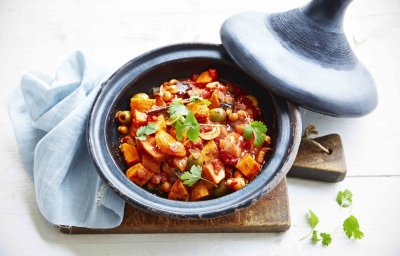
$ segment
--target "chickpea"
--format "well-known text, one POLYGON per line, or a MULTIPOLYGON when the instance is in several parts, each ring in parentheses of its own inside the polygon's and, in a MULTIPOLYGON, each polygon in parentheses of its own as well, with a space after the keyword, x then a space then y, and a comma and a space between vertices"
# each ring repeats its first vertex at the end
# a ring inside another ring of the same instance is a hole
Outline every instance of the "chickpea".
POLYGON ((117 129, 120 134, 124 135, 128 134, 129 130, 127 126, 123 125, 117 127, 119 128, 117 129))
POLYGON ((238 118, 241 120, 244 120, 245 119, 247 114, 246 111, 242 110, 238 110, 240 111, 237 111, 238 118))
POLYGON ((167 181, 166 181, 162 183, 160 189, 165 192, 168 193, 169 193, 169 192, 171 188, 171 183, 167 181))
POLYGON ((136 98, 149 99, 149 95, 145 93, 138 93, 134 95, 133 98, 136 98))
POLYGON ((115 116, 119 123, 125 125, 130 123, 132 118, 131 115, 130 111, 118 111, 115 116))
POLYGON ((155 185, 160 184, 161 180, 161 175, 157 174, 155 174, 151 177, 150 182, 155 185))
POLYGON ((246 184, 246 182, 244 178, 229 178, 225 183, 226 187, 232 190, 236 191, 242 189, 246 184))
POLYGON ((162 97, 164 101, 170 101, 172 98, 173 97, 171 92, 168 91, 164 92, 164 93, 162 97))
POLYGON ((176 85, 179 81, 176 79, 172 79, 169 81, 169 85, 176 85))
POLYGON ((171 91, 171 94, 177 94, 178 92, 179 91, 177 86, 176 85, 172 85, 167 88, 167 89, 170 93, 171 91))
POLYGON ((233 122, 237 120, 238 120, 238 114, 237 113, 233 113, 229 115, 229 120, 233 122))
POLYGON ((271 143, 271 137, 268 135, 266 135, 264 141, 266 144, 270 145, 271 143))
POLYGON ((232 114, 232 109, 230 108, 229 107, 226 111, 227 115, 230 116, 228 115, 232 114))
POLYGON ((227 115, 224 109, 222 108, 215 108, 210 110, 210 117, 211 121, 216 122, 224 122, 226 119, 227 115))

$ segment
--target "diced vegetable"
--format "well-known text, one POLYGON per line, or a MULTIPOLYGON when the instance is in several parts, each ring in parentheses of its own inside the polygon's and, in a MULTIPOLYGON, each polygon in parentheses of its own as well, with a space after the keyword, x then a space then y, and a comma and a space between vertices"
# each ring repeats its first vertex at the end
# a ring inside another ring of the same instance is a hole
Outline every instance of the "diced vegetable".
POLYGON ((206 163, 214 159, 217 159, 219 156, 219 151, 217 146, 214 141, 215 140, 211 140, 206 143, 201 151, 201 153, 203 156, 204 162, 206 163))
POLYGON ((202 166, 204 162, 204 159, 202 153, 198 151, 193 151, 190 156, 189 155, 187 166, 189 170, 193 165, 197 165, 202 166))
POLYGON ((215 159, 203 165, 203 172, 202 172, 204 177, 209 180, 215 184, 217 184, 225 178, 225 170, 223 165, 221 161, 217 159, 215 159))
POLYGON ((153 173, 157 173, 158 174, 160 173, 160 169, 161 163, 148 156, 147 154, 143 154, 142 157, 142 163, 145 168, 153 173))
POLYGON ((153 137, 149 137, 147 140, 143 141, 141 141, 141 144, 144 150, 153 158, 158 161, 165 161, 167 158, 168 160, 168 155, 166 155, 157 147, 155 138, 153 137))
POLYGON ((197 201, 205 198, 209 196, 210 194, 210 193, 205 185, 201 183, 199 183, 192 189, 191 194, 191 200, 193 201, 197 201))
POLYGON ((245 154, 236 166, 237 169, 241 171, 244 176, 248 179, 251 180, 259 173, 260 169, 260 164, 256 162, 256 160, 248 154, 245 154))
POLYGON ((172 161, 172 162, 177 169, 182 172, 184 172, 186 170, 188 161, 188 158, 186 157, 180 158, 182 157, 174 157, 172 161))
POLYGON ((134 112, 134 110, 137 110, 141 112, 145 112, 151 109, 152 107, 155 103, 155 99, 151 99, 135 98, 131 98, 130 106, 131 108, 131 112, 134 112))
POLYGON ((211 82, 213 82, 217 80, 218 79, 218 75, 216 70, 214 69, 210 69, 208 70, 203 72, 197 77, 196 82, 197 85, 205 85, 211 82))
POLYGON ((188 191, 180 179, 177 179, 172 186, 170 190, 168 195, 168 199, 183 201, 188 201, 190 197, 190 195, 188 191))
POLYGON ((122 151, 124 158, 125 161, 128 166, 130 166, 136 163, 140 162, 140 158, 138 153, 136 147, 127 143, 123 143, 122 145, 121 143, 120 150, 122 151))
POLYGON ((219 183, 218 187, 213 190, 213 196, 217 198, 220 197, 221 197, 230 193, 231 191, 226 187, 225 182, 223 182, 223 181, 219 183))
POLYGON ((210 113, 209 110, 209 109, 206 104, 200 101, 196 101, 188 104, 186 106, 189 110, 192 114, 193 113, 196 119, 204 119, 208 117, 210 113))
POLYGON ((133 112, 133 121, 137 127, 144 125, 146 125, 147 121, 147 117, 148 117, 146 113, 142 112, 139 111, 135 109, 133 112))
POLYGON ((246 183, 244 178, 231 178, 227 180, 225 184, 228 189, 235 191, 242 189, 246 184, 246 183))
POLYGON ((144 167, 141 163, 137 163, 137 164, 131 167, 127 170, 126 175, 129 179, 135 183, 140 186, 142 186, 148 182, 151 178, 153 174, 144 167))
POLYGON ((156 144, 161 151, 162 152, 169 155, 178 157, 182 157, 186 156, 186 150, 184 146, 181 142, 177 141, 169 134, 161 131, 157 133, 155 138, 156 142, 156 144))
POLYGON ((156 119, 156 121, 155 122, 151 122, 151 123, 155 123, 157 127, 157 130, 160 131, 166 132, 167 130, 166 121, 164 116, 163 115, 159 115, 156 119))
POLYGON ((211 104, 208 106, 213 109, 213 108, 217 108, 220 107, 221 102, 222 104, 223 99, 223 95, 221 91, 217 90, 215 90, 211 95, 210 100, 211 104))

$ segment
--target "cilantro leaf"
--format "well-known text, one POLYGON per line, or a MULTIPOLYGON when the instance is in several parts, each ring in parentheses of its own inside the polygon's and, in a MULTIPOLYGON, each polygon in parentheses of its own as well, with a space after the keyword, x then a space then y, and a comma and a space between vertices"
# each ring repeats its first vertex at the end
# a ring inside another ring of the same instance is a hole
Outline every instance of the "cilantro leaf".
POLYGON ((321 240, 318 235, 318 231, 314 230, 313 229, 312 236, 312 241, 313 243, 317 243, 317 242, 321 241, 321 240))
POLYGON ((194 142, 197 141, 198 138, 200 134, 200 126, 192 113, 189 113, 183 122, 179 121, 175 122, 176 133, 176 137, 179 141, 180 140, 182 139, 185 133, 190 140, 194 142))
POLYGON ((349 190, 347 189, 343 191, 339 191, 336 198, 337 203, 342 207, 346 208, 350 206, 352 203, 352 192, 349 190))
POLYGON ((198 138, 200 133, 200 126, 192 113, 190 113, 186 118, 184 122, 184 124, 188 130, 187 131, 187 136, 190 140, 194 142, 197 141, 198 138))
POLYGON ((168 113, 170 114, 170 118, 173 119, 177 118, 180 116, 185 116, 189 114, 190 113, 189 111, 183 103, 182 100, 176 100, 172 102, 172 103, 168 109, 168 113))
POLYGON ((200 180, 201 178, 202 169, 201 166, 197 165, 193 165, 190 170, 183 173, 180 177, 180 178, 183 182, 183 184, 188 186, 192 186, 200 180))
POLYGON ((313 211, 309 210, 308 215, 308 222, 312 229, 314 229, 317 225, 319 222, 319 220, 315 213, 313 211))
POLYGON ((207 106, 208 106, 212 103, 210 101, 203 98, 196 94, 192 96, 191 96, 189 100, 191 101, 189 102, 194 102, 199 101, 206 105, 207 106))
POLYGON ((322 243, 324 246, 328 246, 332 241, 331 235, 327 233, 320 233, 320 237, 322 238, 322 243))
POLYGON ((352 215, 350 215, 343 223, 343 229, 346 234, 347 237, 350 238, 352 237, 357 240, 363 238, 364 234, 361 230, 360 230, 358 221, 356 217, 352 215))
POLYGON ((254 146, 258 146, 262 145, 265 139, 266 134, 265 133, 267 132, 267 128, 265 124, 263 122, 259 121, 254 121, 249 124, 245 125, 244 129, 243 130, 245 139, 251 140, 253 134, 254 136, 254 146))
POLYGON ((158 129, 158 128, 157 124, 153 123, 149 123, 148 125, 140 127, 137 131, 136 134, 136 138, 137 138, 142 141, 145 140, 146 140, 146 135, 149 135, 155 133, 158 129))

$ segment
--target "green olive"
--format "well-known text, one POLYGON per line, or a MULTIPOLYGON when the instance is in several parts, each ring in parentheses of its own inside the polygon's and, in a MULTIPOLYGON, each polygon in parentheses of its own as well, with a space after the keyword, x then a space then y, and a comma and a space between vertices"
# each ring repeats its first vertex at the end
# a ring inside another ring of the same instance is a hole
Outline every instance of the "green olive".
POLYGON ((224 122, 226 119, 227 115, 224 109, 222 108, 215 108, 210 110, 210 117, 211 121, 216 122, 224 122))
POLYGON ((187 166, 189 170, 193 165, 197 165, 202 166, 204 162, 204 160, 202 154, 198 152, 194 152, 188 157, 188 161, 187 166))
POLYGON ((124 124, 125 124, 125 125, 130 123, 131 121, 131 115, 130 111, 118 111, 116 115, 116 117, 119 122, 119 123, 124 124))
POLYGON ((138 93, 134 95, 133 98, 136 98, 149 99, 149 95, 145 93, 138 93))
POLYGON ((225 185, 225 181, 223 181, 225 180, 221 181, 217 188, 216 187, 213 191, 213 196, 217 198, 220 197, 224 196, 230 193, 231 192, 225 185))

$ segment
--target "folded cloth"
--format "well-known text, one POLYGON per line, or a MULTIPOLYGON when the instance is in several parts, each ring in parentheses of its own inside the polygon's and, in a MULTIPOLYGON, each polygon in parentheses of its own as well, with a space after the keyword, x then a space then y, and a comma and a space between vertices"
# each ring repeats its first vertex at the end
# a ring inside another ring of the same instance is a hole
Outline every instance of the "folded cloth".
POLYGON ((19 151, 25 168, 34 182, 36 199, 39 210, 46 220, 52 224, 93 228, 111 228, 119 225, 122 220, 124 209, 124 200, 111 190, 102 180, 96 172, 96 168, 89 155, 85 138, 87 119, 92 105, 103 81, 109 77, 110 73, 90 63, 84 55, 79 51, 72 54, 58 69, 54 79, 44 74, 36 72, 27 73, 22 76, 21 83, 14 92, 9 101, 9 111, 15 134, 19 151))

